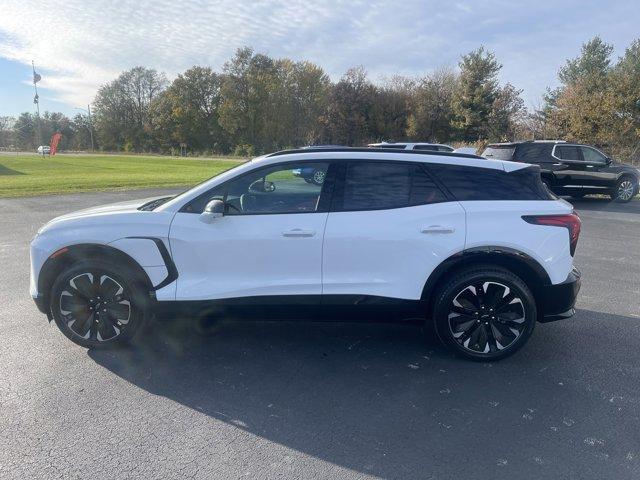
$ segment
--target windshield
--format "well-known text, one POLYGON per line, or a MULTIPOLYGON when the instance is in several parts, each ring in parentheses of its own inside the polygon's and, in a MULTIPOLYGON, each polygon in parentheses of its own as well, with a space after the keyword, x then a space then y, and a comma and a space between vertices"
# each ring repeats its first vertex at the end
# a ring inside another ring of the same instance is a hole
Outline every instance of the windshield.
MULTIPOLYGON (((196 188, 204 184, 221 175, 229 173, 246 165, 249 162, 243 162, 221 171, 214 175, 190 187, 177 195, 156 200, 149 203, 157 202, 158 200, 162 200, 161 202, 154 205, 150 208, 145 208, 145 210, 153 210, 159 207, 167 202, 171 200, 178 199, 187 194, 196 188)), ((250 162, 262 157, 256 157, 248 161, 250 162)), ((145 206, 150 204, 146 204, 139 208, 141 211, 145 206)))

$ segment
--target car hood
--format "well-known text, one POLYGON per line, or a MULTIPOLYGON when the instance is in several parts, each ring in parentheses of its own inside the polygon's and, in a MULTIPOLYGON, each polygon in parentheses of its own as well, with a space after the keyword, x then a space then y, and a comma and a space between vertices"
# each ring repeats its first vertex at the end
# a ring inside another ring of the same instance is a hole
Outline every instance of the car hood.
POLYGON ((146 203, 166 197, 166 196, 151 197, 142 199, 132 200, 108 204, 84 209, 72 212, 58 217, 53 220, 67 219, 99 214, 110 213, 129 212, 134 211, 146 203))
POLYGON ((97 221, 104 221, 106 217, 134 215, 141 213, 138 208, 152 201, 167 197, 165 196, 160 196, 114 203, 83 209, 56 217, 49 221, 38 230, 38 235, 53 228, 78 221, 89 221, 93 223, 93 218, 103 217, 103 219, 97 221))

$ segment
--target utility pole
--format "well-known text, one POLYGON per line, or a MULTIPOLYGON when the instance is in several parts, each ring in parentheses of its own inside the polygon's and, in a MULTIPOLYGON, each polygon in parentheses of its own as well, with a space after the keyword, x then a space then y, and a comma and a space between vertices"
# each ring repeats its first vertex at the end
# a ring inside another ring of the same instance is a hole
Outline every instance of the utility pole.
POLYGON ((94 146, 93 129, 90 105, 87 105, 87 109, 85 109, 81 107, 75 107, 75 109, 81 110, 87 112, 89 124, 90 139, 91 145, 91 151, 94 152, 94 146))
MULTIPOLYGON (((37 89, 37 82, 41 80, 41 76, 35 72, 35 67, 33 59, 32 62, 33 78, 34 92, 35 90, 34 102, 37 108, 36 112, 37 112, 36 120, 37 144, 37 148, 42 145, 42 141, 40 119, 39 101, 39 97, 37 89)), ((44 157, 44 151, 43 154, 44 157)))

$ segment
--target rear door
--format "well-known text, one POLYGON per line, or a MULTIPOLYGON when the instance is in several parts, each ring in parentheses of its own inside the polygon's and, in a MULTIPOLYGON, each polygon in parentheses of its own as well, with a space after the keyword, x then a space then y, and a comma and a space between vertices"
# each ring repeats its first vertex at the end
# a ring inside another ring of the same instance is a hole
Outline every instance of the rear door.
POLYGON ((323 295, 369 295, 405 299, 419 299, 424 285, 431 272, 445 259, 464 248, 465 236, 465 212, 457 201, 450 201, 437 186, 420 163, 358 160, 341 164, 332 205, 325 230, 323 253, 323 295))
POLYGON ((554 184, 562 189, 562 193, 570 194, 581 191, 586 182, 588 184, 589 174, 579 146, 575 145, 558 144, 553 147, 552 155, 555 160, 556 168, 553 173, 555 179, 554 184))

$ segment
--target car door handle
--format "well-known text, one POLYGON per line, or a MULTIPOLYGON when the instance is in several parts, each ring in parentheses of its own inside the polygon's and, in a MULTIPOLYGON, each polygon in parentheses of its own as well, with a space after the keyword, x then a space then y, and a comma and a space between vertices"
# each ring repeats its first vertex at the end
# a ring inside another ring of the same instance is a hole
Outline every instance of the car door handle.
POLYGON ((551 165, 556 166, 562 166, 565 164, 561 163, 554 163, 551 165))
POLYGON ((282 236, 287 237, 311 237, 315 235, 316 234, 315 230, 307 230, 298 228, 294 228, 294 229, 287 230, 282 232, 282 236))
POLYGON ((455 232, 455 228, 450 226, 434 225, 430 225, 430 226, 422 228, 421 233, 430 234, 447 234, 455 232))

